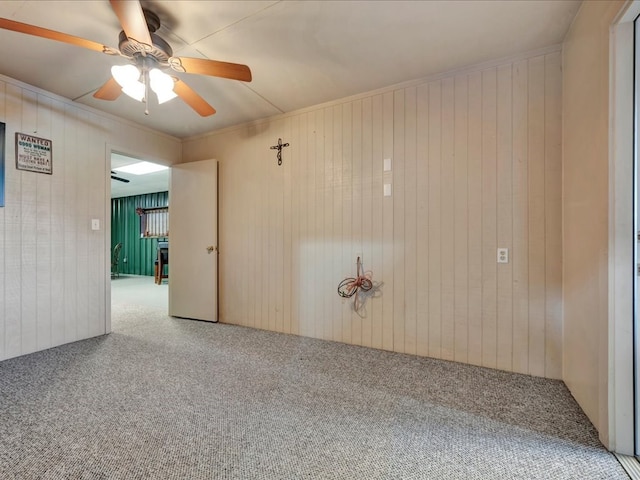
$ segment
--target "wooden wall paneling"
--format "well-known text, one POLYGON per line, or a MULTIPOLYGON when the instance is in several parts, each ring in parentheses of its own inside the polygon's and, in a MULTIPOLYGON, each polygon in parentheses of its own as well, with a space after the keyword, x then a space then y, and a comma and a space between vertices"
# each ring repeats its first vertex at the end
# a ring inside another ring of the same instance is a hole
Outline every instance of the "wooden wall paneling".
POLYGON ((291 199, 291 232, 292 236, 291 241, 291 268, 290 303, 291 319, 289 328, 286 332, 294 334, 298 332, 299 320, 299 288, 301 276, 300 271, 300 222, 301 210, 300 206, 301 198, 301 159, 302 161, 301 148, 300 115, 292 116, 291 125, 291 182, 292 186, 291 199))
POLYGON ((528 198, 529 194, 528 177, 528 60, 523 60, 513 64, 513 154, 512 177, 513 195, 512 199, 513 223, 513 234, 512 249, 510 253, 513 275, 513 356, 512 367, 514 371, 522 373, 529 373, 529 276, 528 272, 529 266, 529 219, 528 198))
MULTIPOLYGON (((258 256, 261 247, 260 240, 260 213, 263 199, 259 196, 262 194, 260 183, 264 180, 262 168, 265 168, 265 157, 259 155, 255 146, 255 142, 249 141, 245 147, 249 154, 252 160, 250 167, 252 174, 249 178, 251 182, 251 188, 247 199, 250 204, 250 225, 248 226, 251 237, 247 247, 247 260, 249 261, 248 270, 250 277, 249 284, 250 295, 248 315, 245 325, 255 328, 260 328, 259 321, 261 308, 260 299, 262 279, 259 275, 261 270, 259 264, 260 260, 258 256)), ((222 297, 219 302, 222 303, 222 297)))
MULTIPOLYGON (((512 141, 513 137, 512 124, 512 64, 498 66, 497 75, 497 179, 497 247, 509 248, 509 252, 513 253, 512 186, 512 141)), ((504 370, 512 370, 513 346, 513 291, 512 258, 508 264, 497 264, 497 301, 497 368, 504 370)))
MULTIPOLYGON (((353 259, 352 238, 353 227, 352 222, 353 200, 352 184, 353 170, 353 137, 352 133, 353 117, 353 106, 351 102, 343 104, 342 120, 343 132, 342 130, 343 160, 342 167, 343 201, 343 223, 341 279, 353 276, 353 269, 354 263, 353 259)), ((352 318, 353 314, 352 303, 353 299, 343 299, 342 318, 342 341, 348 343, 352 343, 352 318)))
POLYGON ((299 282, 296 287, 297 291, 295 296, 298 303, 298 311, 297 334, 304 335, 307 330, 307 319, 305 318, 308 306, 306 296, 306 292, 304 288, 306 280, 305 274, 308 270, 307 253, 309 214, 308 210, 309 200, 309 156, 308 152, 309 134, 309 113, 300 114, 300 147, 299 151, 300 159, 300 194, 299 198, 300 212, 299 245, 299 282))
MULTIPOLYGON (((21 213, 21 299, 22 303, 21 308, 22 331, 21 342, 21 354, 37 351, 37 291, 36 287, 37 283, 37 177, 37 173, 23 171, 21 177, 21 195, 20 199, 21 213)), ((22 121, 20 125, 20 132, 31 134, 37 131, 37 95, 31 91, 23 89, 22 96, 22 121)))
POLYGON ((322 214, 317 218, 318 228, 318 235, 316 239, 320 253, 317 258, 322 259, 318 269, 319 277, 317 297, 318 297, 318 306, 316 310, 318 316, 317 331, 317 336, 326 340, 333 340, 333 310, 331 302, 333 298, 332 292, 335 277, 331 263, 334 251, 333 238, 333 153, 333 112, 331 108, 321 108, 322 115, 319 120, 322 124, 318 133, 318 140, 317 145, 319 168, 316 193, 322 214))
MULTIPOLYGON (((146 194, 115 198, 111 200, 110 214, 112 235, 110 245, 104 247, 105 252, 108 247, 112 248, 119 243, 122 243, 120 273, 125 274, 145 275, 151 277, 154 273, 154 262, 158 240, 154 238, 141 238, 139 229, 140 225, 140 218, 135 212, 136 207, 148 208, 168 205, 168 191, 146 194), (126 257, 127 261, 123 262, 126 257)), ((97 235, 92 231, 92 236, 97 235)))
POLYGON ((310 336, 317 338, 322 338, 324 317, 323 294, 324 280, 325 276, 323 235, 324 217, 324 195, 322 191, 322 187, 324 180, 324 160, 323 156, 324 138, 324 112, 320 108, 312 113, 314 118, 312 135, 311 152, 309 160, 311 164, 310 171, 313 175, 309 192, 311 207, 309 211, 311 222, 309 240, 309 254, 311 261, 311 268, 307 273, 307 283, 309 290, 308 300, 310 305, 309 318, 311 323, 310 336))
POLYGON ((135 128, 121 128, 119 123, 44 93, 36 93, 28 88, 3 82, 0 89, 0 112, 7 126, 6 206, 0 212, 1 271, 0 292, 0 358, 8 358, 102 333, 106 327, 108 285, 106 275, 108 261, 104 230, 95 233, 90 230, 90 218, 99 218, 108 226, 105 218, 107 185, 105 143, 124 145, 154 144, 148 150, 180 152, 179 142, 135 128), (53 140, 53 176, 15 169, 15 132, 20 132, 53 140))
POLYGON ((265 160, 268 158, 272 161, 273 157, 269 157, 261 148, 261 143, 258 132, 250 140, 250 147, 253 155, 258 161, 256 164, 256 186, 254 199, 256 203, 255 216, 255 225, 256 231, 254 248, 255 252, 255 263, 254 267, 256 283, 255 296, 255 303, 254 326, 260 329, 264 329, 267 322, 265 318, 264 306, 269 304, 266 294, 265 276, 266 277, 265 255, 268 248, 268 237, 266 234, 266 208, 265 203, 266 185, 268 182, 268 170, 270 162, 265 160))
MULTIPOLYGON (((237 231, 237 226, 231 224, 227 215, 233 214, 234 210, 237 211, 238 205, 230 205, 227 209, 227 197, 228 193, 224 187, 219 187, 217 192, 218 198, 218 209, 220 212, 218 216, 218 221, 220 226, 218 234, 218 247, 221 253, 218 257, 218 295, 220 299, 218 303, 218 314, 217 318, 219 322, 229 322, 231 321, 242 322, 242 316, 239 310, 243 309, 238 303, 238 292, 231 288, 226 287, 229 283, 227 278, 234 275, 229 270, 228 266, 231 262, 230 258, 221 252, 227 251, 226 247, 230 233, 237 231)), ((228 169, 226 162, 223 161, 218 164, 218 177, 222 185, 231 184, 235 176, 232 165, 228 169)), ((243 244, 247 240, 243 238, 241 241, 243 244)), ((112 226, 116 223, 113 221, 112 226)))
MULTIPOLYGON (((274 256, 272 275, 271 279, 273 283, 273 298, 272 302, 273 308, 273 329, 277 332, 282 332, 282 327, 284 322, 282 301, 284 281, 284 254, 283 250, 284 240, 284 167, 288 155, 284 154, 282 164, 278 166, 276 161, 275 168, 275 179, 271 186, 271 190, 275 190, 273 210, 275 218, 274 219, 272 229, 274 233, 273 258, 274 256)), ((282 119, 277 125, 278 136, 282 135, 283 142, 288 143, 285 126, 286 120, 282 119)))
MULTIPOLYGON (((551 259, 550 252, 561 240, 559 202, 560 194, 560 52, 542 57, 541 70, 535 58, 452 76, 426 84, 386 92, 269 120, 249 134, 252 151, 246 152, 233 140, 236 130, 213 135, 204 152, 217 150, 256 174, 251 209, 241 208, 236 216, 252 219, 253 239, 248 251, 254 280, 242 279, 242 284, 257 289, 248 296, 256 310, 256 326, 287 331, 286 309, 290 308, 292 333, 459 361, 550 377, 561 369, 558 345, 560 339, 561 257, 551 259), (339 298, 335 291, 338 281, 354 274, 358 252, 381 290, 367 300, 362 319, 352 311, 352 301, 339 298), (292 145, 288 150, 296 161, 275 170, 269 162, 251 163, 251 157, 265 156, 260 142, 273 142, 274 132, 290 121, 292 145), (496 264, 496 247, 509 247, 511 264, 496 264), (383 159, 392 158, 392 172, 383 172, 383 159), (383 184, 392 183, 392 197, 383 197, 383 184), (542 333, 542 343, 532 336, 542 333)), ((232 184, 228 190, 234 199, 243 192, 232 184)), ((239 129, 239 138, 247 137, 247 130, 239 129)), ((201 152, 197 145, 187 149, 201 152)))
POLYGON ((266 156, 259 154, 256 142, 251 140, 246 147, 250 153, 253 160, 251 167, 254 173, 251 177, 252 183, 252 188, 248 198, 251 203, 251 219, 250 232, 252 236, 251 241, 248 246, 248 258, 252 260, 248 270, 252 277, 250 281, 251 289, 251 297, 250 304, 252 308, 249 311, 250 318, 247 324, 255 328, 261 328, 261 298, 262 289, 261 266, 261 260, 259 256, 262 246, 262 232, 261 217, 263 201, 262 194, 262 183, 264 180, 264 168, 266 168, 266 156))
POLYGON ((323 136, 324 126, 323 112, 317 110, 311 113, 309 128, 309 159, 308 170, 310 175, 308 192, 309 198, 309 234, 307 238, 307 252, 310 268, 305 274, 306 280, 306 300, 309 304, 308 316, 309 326, 309 336, 320 338, 324 312, 322 304, 323 292, 322 287, 325 270, 321 260, 323 255, 322 234, 322 228, 324 223, 323 206, 324 198, 321 192, 324 179, 324 162, 322 148, 324 144, 323 136))
POLYGON ((415 261, 417 270, 416 323, 416 354, 423 356, 427 356, 429 352, 429 297, 430 293, 429 254, 429 174, 428 170, 429 164, 429 84, 425 83, 417 87, 416 129, 417 133, 416 156, 416 179, 418 186, 416 194, 416 215, 417 219, 416 232, 417 240, 415 261))
MULTIPOLYGON (((217 243, 219 251, 215 253, 218 261, 218 321, 226 323, 231 322, 246 326, 252 318, 251 289, 252 275, 243 275, 240 271, 247 271, 251 268, 249 252, 253 244, 253 235, 249 232, 251 219, 252 199, 251 187, 255 181, 253 165, 243 165, 228 159, 225 154, 208 156, 218 160, 218 238, 217 243), (232 191, 235 185, 241 190, 241 201, 236 200, 232 191), (239 244, 237 249, 230 247, 234 240, 239 244), (232 218, 240 218, 240 222, 234 222, 232 218)), ((248 156, 250 141, 241 146, 243 154, 248 156)))
POLYGON ((75 127, 78 133, 76 140, 78 147, 76 168, 78 172, 78 185, 77 189, 78 201, 75 212, 75 227, 77 234, 76 254, 77 258, 76 271, 78 282, 78 294, 76 298, 77 320, 77 332, 78 338, 85 338, 89 336, 89 302, 90 279, 87 267, 90 255, 89 248, 90 223, 89 198, 91 193, 90 180, 91 170, 89 164, 91 160, 90 151, 89 126, 89 112, 80 109, 75 127))
POLYGON ((292 283, 291 279, 292 253, 292 183, 291 175, 293 163, 298 160, 293 158, 291 153, 292 137, 292 126, 293 118, 289 117, 285 121, 284 133, 286 142, 290 143, 290 147, 287 148, 286 163, 283 163, 284 184, 283 191, 283 228, 282 261, 283 279, 281 303, 282 303, 282 320, 281 331, 285 333, 289 333, 291 329, 291 289, 292 283))
MULTIPOLYGON (((277 264, 277 247, 276 247, 278 204, 277 198, 281 190, 275 186, 278 185, 278 171, 281 167, 277 166, 277 162, 269 162, 267 173, 265 188, 266 209, 265 216, 266 221, 265 232, 267 240, 267 250, 265 260, 265 268, 263 280, 265 283, 266 298, 265 323, 264 328, 275 332, 276 320, 275 322, 276 310, 275 298, 276 284, 280 281, 279 274, 276 268, 277 264)), ((271 138, 275 138, 281 135, 281 119, 269 125, 267 132, 274 132, 276 135, 270 135, 266 132, 260 135, 265 147, 271 144, 271 138)))
POLYGON ((393 236, 394 252, 393 259, 394 297, 393 319, 394 329, 394 351, 405 352, 405 324, 406 316, 405 293, 405 261, 406 257, 405 234, 405 140, 404 136, 405 128, 405 89, 394 91, 394 135, 393 158, 393 189, 392 194, 394 198, 393 209, 393 236))
POLYGON ((253 240, 253 236, 247 231, 243 232, 243 228, 250 228, 248 220, 248 210, 252 202, 250 190, 245 179, 247 170, 254 171, 243 167, 240 162, 228 161, 221 159, 218 164, 218 205, 219 215, 218 244, 220 252, 218 256, 218 285, 220 301, 218 307, 218 319, 222 322, 234 322, 242 324, 247 323, 249 296, 249 280, 252 275, 241 275, 241 271, 250 268, 247 252, 249 245, 253 240), (240 201, 234 200, 234 188, 241 189, 240 201), (240 242, 241 248, 236 249, 230 248, 233 242, 240 242), (234 222, 233 218, 243 219, 239 222, 234 222))
POLYGON ((5 283, 5 346, 4 351, 5 358, 15 357, 22 353, 21 343, 22 333, 21 315, 22 299, 22 286, 21 207, 22 171, 15 169, 15 132, 21 128, 22 116, 22 89, 11 84, 6 84, 6 95, 5 111, 6 133, 5 158, 7 162, 5 173, 5 245, 5 276, 12 280, 5 283))
POLYGON ((404 298, 405 310, 404 321, 405 325, 404 334, 404 352, 415 355, 417 351, 417 318, 418 274, 416 261, 417 255, 417 165, 416 161, 417 137, 417 91, 416 87, 405 88, 404 151, 404 215, 405 219, 404 226, 404 241, 405 245, 404 258, 405 271, 404 284, 404 298))
POLYGON ((110 169, 106 157, 102 131, 106 126, 104 118, 91 112, 88 117, 88 142, 87 155, 85 159, 88 171, 87 181, 89 190, 87 196, 88 214, 83 227, 88 231, 88 262, 83 266, 89 278, 88 305, 88 336, 94 336, 106 333, 105 315, 106 311, 105 285, 106 277, 103 273, 105 269, 106 261, 105 256, 108 247, 105 238, 106 221, 103 217, 104 206, 109 200, 106 190, 105 176, 110 169), (100 231, 92 231, 89 224, 93 218, 100 219, 100 231))
POLYGON ((428 103, 429 107, 428 154, 429 161, 428 168, 428 255, 428 316, 429 320, 428 337, 428 355, 437 358, 441 358, 442 324, 442 304, 441 300, 442 284, 442 236, 441 232, 442 220, 441 190, 442 186, 442 153, 441 149, 442 135, 442 88, 441 81, 429 83, 429 96, 428 103))
POLYGON ((383 132, 382 157, 392 159, 392 168, 394 172, 391 177, 392 195, 388 197, 383 197, 383 239, 382 266, 381 273, 384 286, 382 290, 383 316, 382 349, 393 350, 394 346, 394 327, 393 323, 394 307, 394 251, 393 236, 394 214, 395 164, 396 160, 393 155, 394 149, 394 92, 387 92, 383 94, 382 122, 383 132))
POLYGON ((51 106, 52 113, 51 124, 51 137, 53 141, 53 151, 54 173, 52 177, 51 188, 51 273, 51 345, 55 346, 63 344, 65 340, 65 302, 64 279, 66 267, 64 260, 65 244, 65 178, 67 174, 66 160, 64 156, 65 148, 64 138, 65 128, 65 106, 61 101, 53 100, 51 106))
MULTIPOLYGON (((351 272, 349 276, 356 277, 356 270, 357 256, 363 252, 362 231, 362 217, 363 213, 362 200, 362 100, 357 100, 353 102, 352 111, 352 145, 353 167, 351 179, 352 191, 352 214, 351 221, 352 229, 350 267, 351 272)), ((362 323, 361 313, 352 308, 351 322, 352 326, 351 343, 358 345, 363 345, 362 334, 362 323)))
MULTIPOLYGON (((260 323, 260 328, 268 330, 270 328, 272 316, 272 287, 275 280, 273 269, 272 245, 273 246, 271 222, 273 213, 272 206, 273 198, 273 191, 272 184, 274 180, 274 171, 275 167, 273 161, 268 162, 264 162, 263 171, 263 181, 260 187, 262 201, 260 217, 261 217, 261 235, 262 239, 261 268, 261 287, 262 293, 260 323)), ((270 129, 266 129, 258 133, 254 140, 254 146, 258 151, 258 156, 265 158, 267 155, 267 151, 262 149, 272 144, 272 136, 267 134, 270 129)))
POLYGON ((468 362, 475 365, 482 365, 482 339, 483 335, 482 324, 482 294, 483 264, 482 260, 483 248, 482 238, 483 226, 482 191, 482 76, 480 72, 472 72, 468 78, 468 101, 469 105, 468 130, 468 291, 468 309, 469 315, 468 326, 468 362))
MULTIPOLYGON (((218 259, 218 295, 220 300, 218 304, 218 321, 225 322, 235 321, 242 324, 244 311, 243 304, 238 302, 238 295, 244 295, 231 286, 226 288, 229 283, 226 279, 233 276, 229 267, 231 263, 230 252, 226 252, 230 232, 236 232, 238 227, 230 223, 228 215, 243 207, 238 205, 245 202, 235 202, 226 209, 229 200, 229 193, 225 187, 218 185, 218 208, 220 212, 218 216, 219 228, 217 245, 219 250, 218 259)), ((233 165, 229 165, 221 160, 218 165, 218 176, 220 185, 231 184, 237 175, 233 165)), ((248 240, 244 234, 240 243, 242 247, 240 252, 235 252, 234 257, 236 258, 244 253, 248 240)), ((243 196, 240 198, 246 198, 246 186, 241 186, 243 196)), ((246 268, 245 265, 238 265, 237 268, 246 268)), ((243 222, 248 220, 243 218, 243 222)))
POLYGON ((332 242, 335 247, 332 253, 332 270, 336 276, 331 284, 332 288, 332 303, 333 307, 331 316, 332 324, 332 339, 336 341, 343 341, 343 303, 335 290, 342 279, 341 275, 343 268, 343 227, 344 223, 343 212, 344 187, 343 176, 343 146, 342 139, 343 131, 342 116, 343 110, 342 105, 333 106, 332 113, 333 120, 332 124, 333 134, 332 156, 334 173, 333 202, 333 238, 332 242))
POLYGON ((79 293, 77 268, 78 262, 77 248, 78 242, 78 234, 76 228, 76 210, 78 203, 82 201, 78 196, 78 191, 81 180, 79 176, 77 165, 78 161, 78 145, 77 141, 78 131, 76 126, 79 111, 70 105, 65 105, 64 157, 65 167, 64 217, 65 237, 64 261, 65 265, 64 277, 65 309, 65 342, 71 342, 79 339, 77 326, 78 312, 76 305, 79 293))
MULTIPOLYGON (((246 255, 242 265, 246 265, 249 278, 248 281, 248 296, 247 317, 243 320, 243 324, 251 327, 258 328, 257 320, 259 316, 259 293, 261 286, 261 280, 258 276, 258 260, 255 255, 259 247, 258 239, 259 233, 259 210, 262 202, 259 196, 261 193, 259 184, 263 178, 261 175, 261 167, 265 162, 265 158, 253 151, 254 146, 254 142, 247 142, 244 149, 251 160, 250 169, 252 173, 249 177, 249 189, 246 194, 246 198, 248 206, 248 217, 247 234, 248 238, 246 255)), ((221 182, 219 178, 219 187, 221 182)), ((221 252, 220 257, 224 254, 221 252)), ((231 197, 235 200, 236 197, 231 197)))
POLYGON ((304 267, 301 272, 303 277, 303 289, 301 293, 304 306, 304 313, 301 319, 304 330, 300 330, 302 334, 308 336, 314 336, 315 331, 314 318, 314 311, 315 291, 311 284, 315 285, 315 280, 311 280, 310 275, 315 275, 313 261, 313 241, 315 233, 315 173, 316 162, 315 153, 315 147, 316 117, 315 112, 309 112, 307 122, 306 177, 306 186, 305 191, 306 201, 306 205, 305 215, 306 219, 303 245, 304 267))
POLYGON ((111 190, 107 188, 106 174, 110 171, 110 156, 106 155, 104 136, 104 132, 109 130, 110 120, 92 112, 89 116, 89 162, 90 176, 88 203, 89 209, 88 218, 85 224, 89 234, 89 248, 88 253, 90 261, 86 266, 91 283, 92 290, 89 294, 89 336, 105 334, 107 325, 106 321, 107 305, 111 300, 106 298, 107 282, 105 271, 109 263, 108 258, 111 244, 106 236, 108 232, 107 221, 104 217, 105 205, 109 203, 111 190), (92 231, 90 226, 91 219, 100 219, 100 231, 92 231))
POLYGON ((497 360, 497 300, 496 225, 497 221, 496 214, 497 199, 496 192, 496 145, 497 101, 496 68, 482 71, 482 202, 483 214, 482 237, 482 270, 483 274, 482 289, 482 365, 495 368, 497 360))
POLYGON ((528 148, 529 156, 528 169, 529 191, 529 373, 543 377, 545 370, 545 268, 545 158, 545 104, 544 100, 545 76, 545 61, 543 55, 529 59, 529 82, 528 95, 529 139, 528 148))
MULTIPOLYGON (((370 271, 373 259, 372 230, 372 199, 373 164, 372 153, 372 97, 367 97, 362 100, 362 193, 362 250, 364 266, 365 271, 370 271)), ((363 295, 364 305, 362 316, 362 344, 371 348, 373 340, 373 318, 372 301, 369 294, 363 295)))
POLYGON ((562 208, 562 87, 562 57, 560 51, 545 56, 545 222, 545 320, 545 376, 558 379, 562 378, 562 208))
POLYGON ((468 134, 468 79, 466 75, 460 75, 455 78, 454 83, 454 214, 454 321, 455 328, 454 347, 454 361, 467 362, 468 350, 468 229, 468 134))
POLYGON ((302 280, 301 285, 301 297, 302 309, 300 334, 307 336, 313 336, 313 298, 314 292, 310 285, 311 281, 309 276, 313 268, 311 251, 314 228, 313 224, 315 220, 314 213, 314 209, 315 205, 313 188, 314 184, 315 152, 315 113, 311 112, 305 115, 306 139, 305 160, 304 217, 304 229, 301 235, 302 247, 303 267, 301 271, 302 280))
POLYGON ((332 339, 333 328, 331 303, 334 278, 331 262, 333 255, 333 229, 332 225, 333 219, 333 200, 332 162, 331 155, 333 151, 331 140, 333 136, 333 112, 329 107, 318 110, 321 114, 319 120, 321 124, 318 133, 317 147, 319 167, 317 185, 317 195, 321 214, 317 217, 318 227, 318 234, 316 238, 320 252, 321 265, 317 272, 321 274, 318 289, 318 305, 316 311, 319 316, 317 324, 317 337, 328 340, 332 339))
POLYGON ((454 119, 455 111, 454 88, 454 78, 450 77, 442 80, 441 89, 441 183, 440 189, 441 197, 441 227, 440 231, 441 239, 441 359, 454 360, 455 334, 454 286, 455 280, 455 260, 454 255, 455 237, 454 233, 455 219, 455 199, 454 195, 455 187, 455 159, 454 154, 455 142, 454 119))
MULTIPOLYGON (((6 233, 5 219, 6 207, 3 206, 0 210, 0 361, 6 358, 5 349, 5 322, 6 316, 5 305, 6 301, 5 292, 5 278, 7 278, 5 259, 5 231, 6 233)), ((0 122, 6 123, 6 111, 5 107, 6 89, 6 83, 0 80, 0 122)), ((3 152, 5 155, 5 170, 8 170, 7 166, 9 162, 6 156, 6 147, 3 152)), ((5 133, 7 136, 4 141, 7 142, 8 136, 5 124, 5 133)), ((5 193, 5 201, 6 199, 6 191, 5 193)))
POLYGON ((255 328, 261 328, 260 322, 261 316, 261 306, 260 302, 262 287, 260 260, 256 255, 261 251, 261 212, 263 201, 262 183, 265 179, 263 169, 267 167, 267 154, 259 155, 257 141, 248 141, 245 150, 251 161, 250 168, 253 173, 250 177, 251 184, 247 199, 250 204, 249 211, 250 218, 249 233, 251 237, 247 247, 247 260, 251 261, 248 267, 251 277, 249 283, 250 298, 249 302, 248 317, 245 324, 255 328))
MULTIPOLYGON (((283 332, 284 315, 283 302, 284 276, 284 253, 283 249, 284 245, 284 211, 285 179, 286 163, 290 163, 288 152, 287 150, 283 155, 282 165, 278 166, 276 161, 276 181, 274 184, 276 187, 275 203, 274 208, 276 214, 275 223, 275 246, 274 253, 275 261, 274 270, 276 274, 274 285, 275 289, 274 296, 274 312, 275 322, 274 329, 278 332, 283 332)), ((287 135, 287 118, 279 122, 277 130, 283 139, 283 143, 289 143, 287 135)))
MULTIPOLYGON (((284 251, 287 234, 286 229, 286 197, 290 191, 286 184, 286 178, 288 166, 286 165, 291 163, 289 147, 287 147, 283 157, 282 165, 278 167, 277 171, 279 177, 278 182, 280 195, 277 198, 280 205, 276 206, 277 210, 277 236, 276 240, 278 281, 276 291, 277 295, 276 302, 276 331, 280 332, 284 332, 284 293, 286 278, 285 268, 284 251)), ((284 143, 290 143, 289 131, 290 119, 284 117, 281 129, 284 143)))
MULTIPOLYGON (((37 305, 36 319, 37 323, 36 334, 36 344, 37 350, 42 350, 52 346, 51 314, 52 308, 52 273, 51 269, 52 263, 52 234, 51 230, 52 202, 58 203, 58 199, 51 196, 52 175, 37 174, 36 179, 36 286, 37 305)), ((51 101, 47 96, 37 95, 37 104, 36 135, 41 138, 53 140, 54 147, 56 142, 51 135, 51 124, 52 118, 51 101)), ((59 174, 55 171, 54 176, 59 174)))
POLYGON ((382 289, 385 288, 381 285, 383 258, 383 168, 383 132, 382 95, 374 95, 372 99, 372 170, 373 174, 371 195, 372 201, 372 247, 371 260, 367 262, 372 270, 375 290, 369 304, 369 311, 371 311, 372 335, 372 348, 382 348, 383 344, 382 340, 383 334, 382 289))

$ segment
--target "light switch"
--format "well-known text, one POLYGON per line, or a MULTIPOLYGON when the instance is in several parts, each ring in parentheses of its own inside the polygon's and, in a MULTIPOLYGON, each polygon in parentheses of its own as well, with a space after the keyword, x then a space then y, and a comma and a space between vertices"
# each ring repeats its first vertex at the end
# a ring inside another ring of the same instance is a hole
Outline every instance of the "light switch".
POLYGON ((384 166, 383 170, 386 172, 391 171, 391 164, 392 166, 391 158, 385 158, 383 164, 384 162, 384 166))
POLYGON ((100 223, 99 219, 92 219, 91 222, 91 229, 95 231, 100 230, 100 223))
POLYGON ((384 185, 384 196, 388 197, 392 195, 392 185, 389 183, 385 184, 384 185))

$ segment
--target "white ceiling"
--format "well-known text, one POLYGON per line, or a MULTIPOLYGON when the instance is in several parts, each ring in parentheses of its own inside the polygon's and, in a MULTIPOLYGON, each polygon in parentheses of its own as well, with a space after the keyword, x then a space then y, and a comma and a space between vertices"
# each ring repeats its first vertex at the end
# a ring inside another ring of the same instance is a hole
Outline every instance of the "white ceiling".
MULTIPOLYGON (((116 171, 114 176, 130 181, 127 183, 117 180, 111 179, 111 198, 123 197, 128 196, 167 191, 169 190, 170 169, 160 171, 142 175, 137 175, 124 172, 116 171)), ((127 156, 116 153, 111 153, 111 165, 112 171, 117 168, 137 163, 141 161, 140 159, 127 156)))
MULTIPOLYGON (((91 95, 110 77, 110 66, 124 60, 74 46, 0 29, 0 73, 76 101, 182 138, 273 115, 294 110, 481 62, 560 43, 579 7, 581 0, 541 0, 321 1, 204 1, 147 1, 140 2, 159 16, 163 24, 158 32, 172 47, 175 55, 215 59, 249 65, 254 76, 251 83, 187 74, 176 74, 218 110, 214 116, 201 118, 179 99, 160 105, 150 104, 150 114, 145 117, 143 105, 122 94, 115 102, 96 100, 91 95)), ((86 38, 116 48, 120 25, 107 0, 25 1, 0 1, 0 16, 86 38)))

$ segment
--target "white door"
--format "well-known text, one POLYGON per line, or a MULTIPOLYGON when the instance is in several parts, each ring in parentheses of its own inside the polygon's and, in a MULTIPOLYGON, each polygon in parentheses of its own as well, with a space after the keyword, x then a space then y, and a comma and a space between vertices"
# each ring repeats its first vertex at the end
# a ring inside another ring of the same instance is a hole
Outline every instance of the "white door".
POLYGON ((169 195, 170 199, 169 228, 169 315, 179 317, 210 321, 217 321, 217 169, 217 160, 205 160, 172 166, 169 195))

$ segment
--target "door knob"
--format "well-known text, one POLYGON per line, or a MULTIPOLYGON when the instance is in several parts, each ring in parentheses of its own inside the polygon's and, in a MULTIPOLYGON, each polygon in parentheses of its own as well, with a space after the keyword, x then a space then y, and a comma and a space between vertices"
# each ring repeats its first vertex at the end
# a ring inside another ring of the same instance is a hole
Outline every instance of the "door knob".
POLYGON ((218 252, 217 251, 217 247, 215 246, 208 246, 207 248, 206 246, 207 253, 210 254, 214 251, 218 252))

